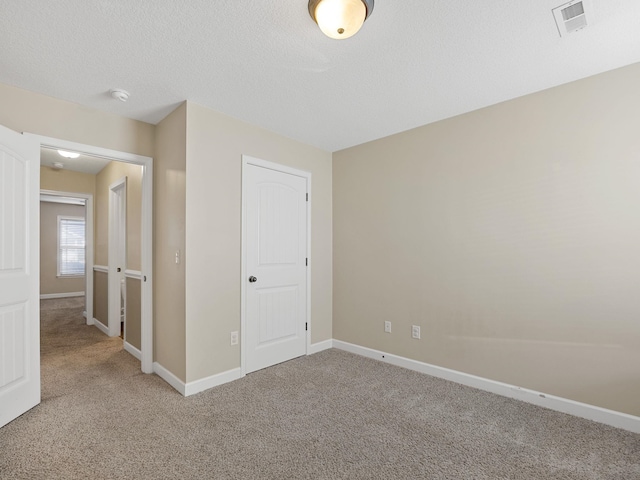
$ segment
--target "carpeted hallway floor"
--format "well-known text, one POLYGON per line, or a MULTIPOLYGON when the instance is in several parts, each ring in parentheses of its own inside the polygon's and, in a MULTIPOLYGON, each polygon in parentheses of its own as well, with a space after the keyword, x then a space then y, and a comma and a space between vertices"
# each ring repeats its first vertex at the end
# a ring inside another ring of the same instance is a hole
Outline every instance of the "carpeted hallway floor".
POLYGON ((138 361, 122 350, 122 339, 106 337, 94 327, 84 326, 81 303, 76 299, 42 301, 42 404, 0 430, 0 479, 464 479, 606 479, 627 480, 640 479, 640 436, 433 378, 335 350, 297 359, 259 372, 192 397, 183 398, 157 376, 141 374, 138 361))

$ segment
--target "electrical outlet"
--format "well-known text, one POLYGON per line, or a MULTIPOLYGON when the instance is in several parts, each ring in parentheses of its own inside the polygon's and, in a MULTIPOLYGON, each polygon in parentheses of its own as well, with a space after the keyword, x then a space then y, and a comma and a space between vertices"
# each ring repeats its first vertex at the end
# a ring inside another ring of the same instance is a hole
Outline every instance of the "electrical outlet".
POLYGON ((384 324, 384 329, 386 333, 391 333, 391 322, 389 321, 385 321, 384 324))
POLYGON ((412 338, 417 339, 421 339, 420 326, 413 325, 412 328, 412 338))
POLYGON ((238 343, 238 331, 233 331, 235 332, 231 332, 231 345, 237 345, 238 343))

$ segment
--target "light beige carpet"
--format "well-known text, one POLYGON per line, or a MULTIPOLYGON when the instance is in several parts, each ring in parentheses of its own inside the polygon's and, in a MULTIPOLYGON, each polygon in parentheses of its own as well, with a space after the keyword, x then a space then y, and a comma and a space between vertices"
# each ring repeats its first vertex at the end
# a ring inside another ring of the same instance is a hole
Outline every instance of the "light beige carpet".
POLYGON ((640 436, 334 350, 298 359, 259 372, 192 397, 184 398, 156 376, 140 374, 139 363, 122 349, 121 339, 106 337, 94 327, 84 327, 78 300, 43 300, 42 353, 43 404, 0 430, 0 479, 492 479, 605 479, 628 480, 640 479, 640 436))

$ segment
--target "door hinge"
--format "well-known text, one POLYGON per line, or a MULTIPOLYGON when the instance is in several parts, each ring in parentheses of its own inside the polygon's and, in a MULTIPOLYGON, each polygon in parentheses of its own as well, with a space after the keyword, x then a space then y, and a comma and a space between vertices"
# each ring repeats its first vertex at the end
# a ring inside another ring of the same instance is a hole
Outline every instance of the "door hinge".
POLYGON ((308 203, 309 199, 309 195, 310 194, 306 193, 306 200, 308 203))
POLYGON ((308 266, 308 258, 306 258, 305 261, 305 265, 308 266))
POLYGON ((308 331, 308 323, 305 323, 305 331, 308 331))

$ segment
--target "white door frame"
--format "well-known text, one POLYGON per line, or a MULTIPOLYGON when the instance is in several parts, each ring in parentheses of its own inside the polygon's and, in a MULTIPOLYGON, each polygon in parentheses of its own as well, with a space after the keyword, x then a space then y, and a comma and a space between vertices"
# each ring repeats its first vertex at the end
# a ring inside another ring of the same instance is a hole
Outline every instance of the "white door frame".
POLYGON ((312 266, 311 249, 311 207, 312 203, 311 180, 311 173, 246 155, 242 155, 242 206, 241 271, 241 367, 242 376, 246 375, 246 359, 247 351, 245 347, 246 343, 246 310, 247 268, 246 264, 247 250, 246 200, 247 196, 245 175, 247 165, 251 165, 269 169, 283 173, 294 175, 305 178, 307 182, 307 190, 309 197, 307 204, 307 251, 308 265, 306 269, 307 294, 306 315, 306 322, 308 327, 306 333, 306 355, 311 354, 311 333, 312 329, 311 316, 311 270, 312 266))
POLYGON ((85 296, 85 312, 87 325, 94 325, 93 308, 93 277, 94 255, 94 222, 93 195, 84 193, 66 192, 40 189, 40 196, 44 195, 71 198, 77 198, 85 200, 85 296))
POLYGON ((127 268, 126 259, 126 219, 127 197, 127 178, 126 176, 114 182, 109 187, 108 235, 109 239, 108 249, 108 327, 110 336, 119 336, 121 332, 122 279, 123 279, 127 268), (124 243, 124 252, 121 251, 122 231, 123 227, 125 232, 124 243), (118 273, 117 268, 121 269, 118 273))
POLYGON ((153 232, 152 228, 153 214, 153 158, 84 144, 33 134, 25 133, 25 135, 36 139, 42 147, 75 151, 87 155, 96 156, 113 160, 142 166, 142 218, 141 241, 141 369, 144 373, 153 373, 153 232))

